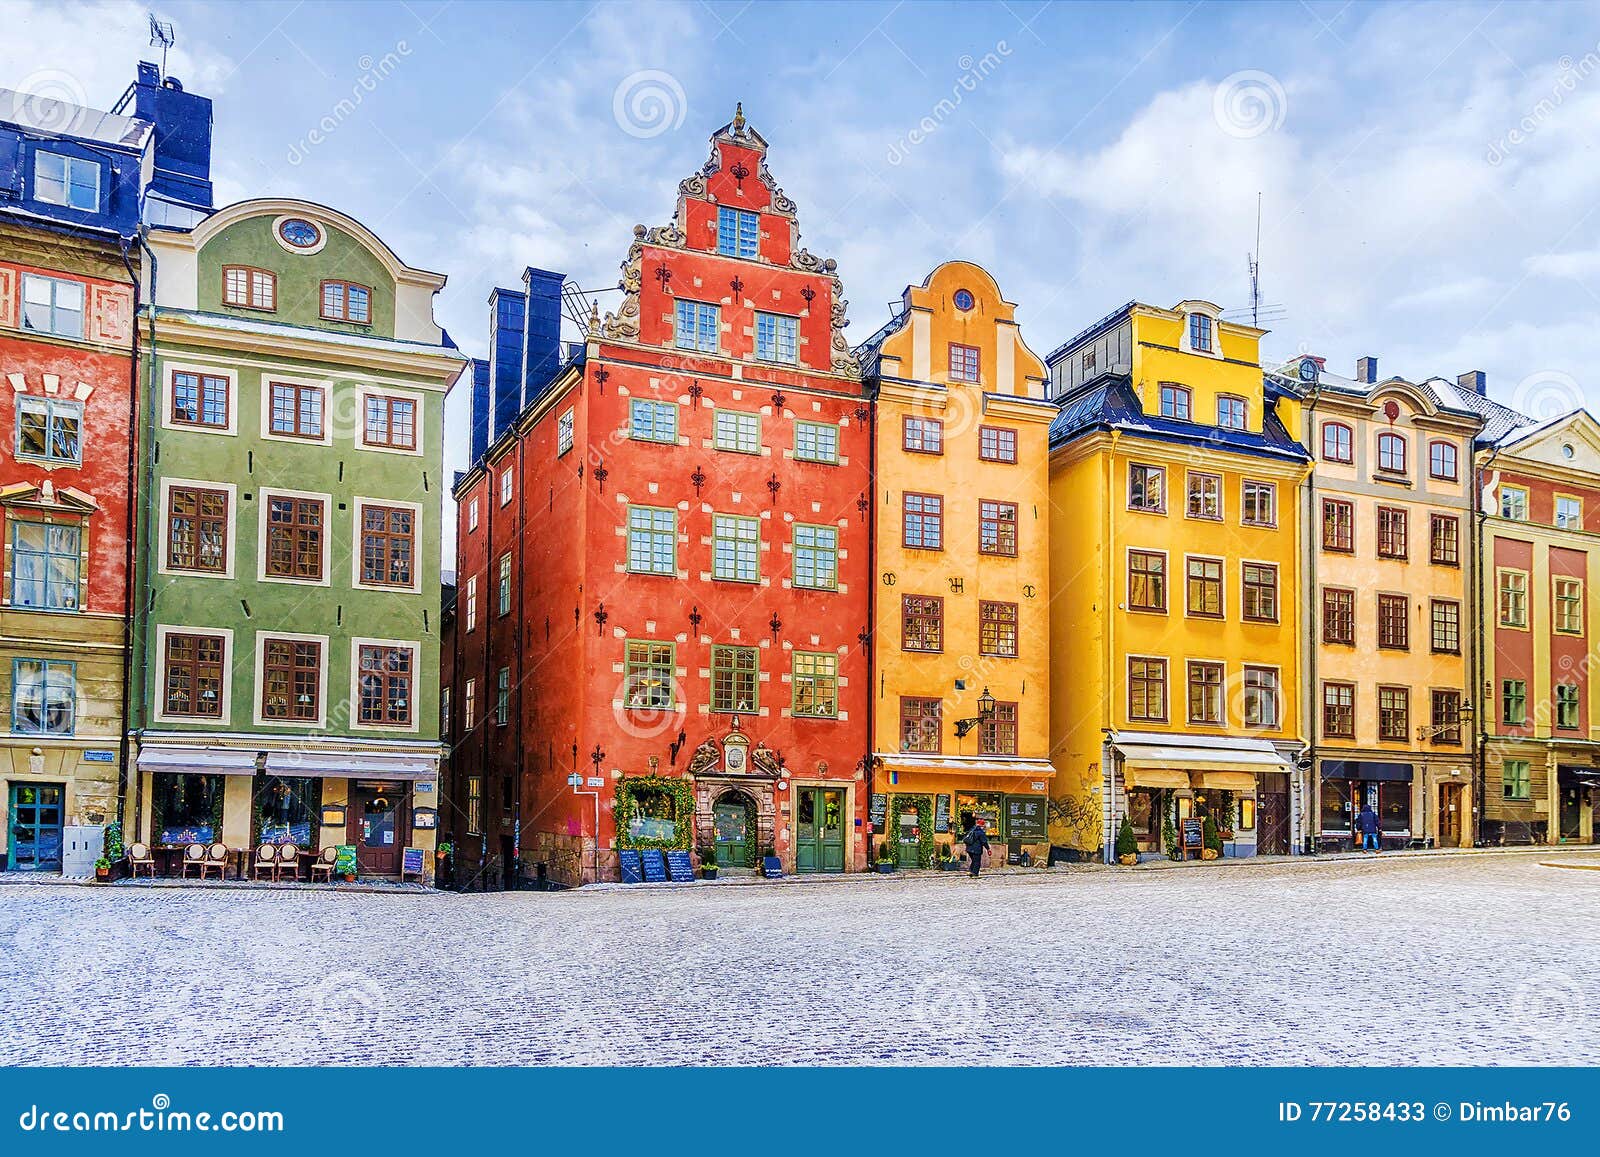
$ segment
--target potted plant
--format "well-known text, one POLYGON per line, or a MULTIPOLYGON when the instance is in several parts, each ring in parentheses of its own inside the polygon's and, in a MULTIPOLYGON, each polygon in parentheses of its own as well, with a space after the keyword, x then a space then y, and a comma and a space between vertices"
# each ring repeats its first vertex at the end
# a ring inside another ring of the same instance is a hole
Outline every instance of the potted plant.
POLYGON ((1208 816, 1204 818, 1202 838, 1203 842, 1201 858, 1208 861, 1215 860, 1221 856, 1222 842, 1218 827, 1212 817, 1208 816))
POLYGON ((897 863, 891 844, 886 840, 880 842, 878 849, 877 864, 877 869, 880 874, 889 874, 896 871, 897 863))
POLYGON ((1129 816, 1124 815, 1116 838, 1115 847, 1116 856, 1119 863, 1125 866, 1133 866, 1139 862, 1137 839, 1129 816))
POLYGON ((718 859, 715 845, 703 847, 699 852, 699 856, 703 879, 714 880, 718 878, 718 859))
POLYGON ((954 870, 956 864, 952 847, 948 844, 940 844, 938 850, 938 869, 944 871, 954 870))
POLYGON ((95 863, 95 867, 96 879, 101 882, 109 882, 111 870, 111 861, 102 855, 95 863))
POLYGON ((109 879, 120 878, 124 873, 126 853, 121 823, 114 821, 107 824, 104 831, 103 858, 109 862, 109 879))

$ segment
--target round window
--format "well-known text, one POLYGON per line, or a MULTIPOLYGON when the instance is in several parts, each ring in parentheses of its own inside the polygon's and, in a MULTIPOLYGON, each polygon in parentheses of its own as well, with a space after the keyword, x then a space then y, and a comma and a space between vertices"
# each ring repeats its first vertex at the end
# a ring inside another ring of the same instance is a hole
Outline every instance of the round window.
POLYGON ((1562 452, 1563 456, 1570 459, 1575 455, 1574 447, 1570 443, 1562 445, 1562 452))
POLYGON ((965 289, 958 289, 954 295, 953 301, 956 308, 964 312, 972 310, 975 304, 975 299, 971 292, 965 289))
POLYGON ((323 237, 320 228, 310 221, 300 218, 289 218, 282 221, 278 228, 280 238, 288 245, 302 250, 317 246, 323 237))

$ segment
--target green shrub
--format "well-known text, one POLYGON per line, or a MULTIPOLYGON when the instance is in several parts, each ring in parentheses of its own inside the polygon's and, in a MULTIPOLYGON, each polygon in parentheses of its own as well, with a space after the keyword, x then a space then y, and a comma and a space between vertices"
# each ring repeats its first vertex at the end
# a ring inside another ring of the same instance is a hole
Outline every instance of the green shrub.
POLYGON ((1208 815, 1204 820, 1203 827, 1203 846, 1215 850, 1220 854, 1223 846, 1218 827, 1213 818, 1208 815))
POLYGON ((1128 855, 1138 855, 1137 839, 1129 817, 1125 814, 1116 837, 1115 850, 1118 858, 1128 855))

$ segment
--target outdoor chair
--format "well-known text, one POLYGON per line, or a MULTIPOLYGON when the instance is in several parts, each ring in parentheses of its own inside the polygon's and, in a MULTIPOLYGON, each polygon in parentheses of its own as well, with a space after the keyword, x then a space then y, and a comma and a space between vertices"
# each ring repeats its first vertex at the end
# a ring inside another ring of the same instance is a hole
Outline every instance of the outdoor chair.
POLYGON ((263 844, 258 847, 252 866, 252 878, 259 881, 264 873, 270 878, 275 879, 277 868, 277 846, 272 844, 263 844))
POLYGON ((310 866, 310 880, 314 883, 318 878, 319 874, 330 883, 337 860, 338 850, 336 846, 329 846, 324 848, 310 866))
POLYGON ((299 879, 299 847, 291 842, 278 846, 278 857, 277 878, 281 880, 285 873, 296 883, 299 879))
POLYGON ((152 879, 155 873, 155 860, 148 845, 142 842, 135 842, 127 848, 127 859, 130 869, 130 875, 136 879, 142 866, 152 879))
POLYGON ((180 878, 187 878, 192 868, 198 877, 203 879, 207 853, 206 845, 199 843, 189 843, 184 850, 180 870, 180 878))
POLYGON ((207 849, 206 856, 201 869, 201 876, 203 880, 210 872, 215 871, 219 881, 225 879, 228 860, 229 850, 225 844, 219 842, 213 844, 207 849))

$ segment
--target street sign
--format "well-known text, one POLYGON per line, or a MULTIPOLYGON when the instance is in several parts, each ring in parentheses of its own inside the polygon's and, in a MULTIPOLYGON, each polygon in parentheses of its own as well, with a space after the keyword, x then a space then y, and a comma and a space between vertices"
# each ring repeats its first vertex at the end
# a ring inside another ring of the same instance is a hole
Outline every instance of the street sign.
POLYGON ((586 783, 588 787, 604 787, 606 780, 602 777, 592 776, 587 778, 586 783))
POLYGON ((575 787, 579 787, 583 785, 583 776, 578 773, 572 773, 567 780, 569 786, 575 787))

